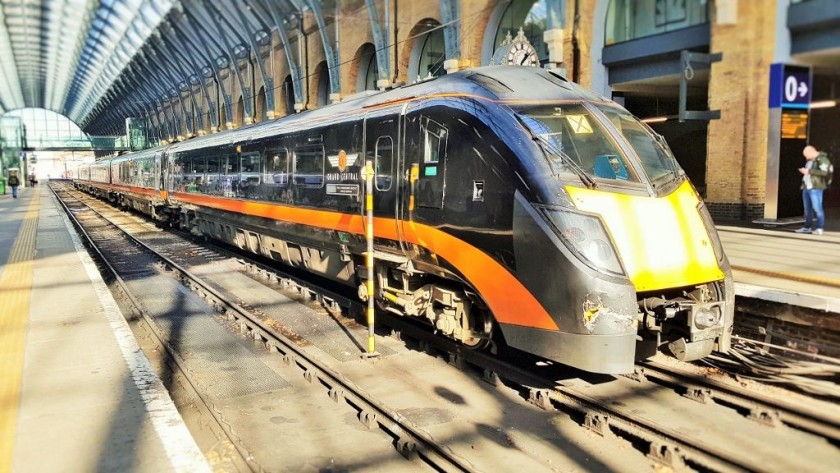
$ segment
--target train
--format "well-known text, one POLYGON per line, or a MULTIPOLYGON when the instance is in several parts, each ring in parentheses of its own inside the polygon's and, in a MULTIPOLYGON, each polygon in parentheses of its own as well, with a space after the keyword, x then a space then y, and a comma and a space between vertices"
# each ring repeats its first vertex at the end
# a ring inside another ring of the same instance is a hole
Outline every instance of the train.
POLYGON ((688 361, 729 350, 734 312, 732 271, 707 208, 661 136, 616 103, 576 85, 552 70, 520 66, 489 66, 453 73, 394 89, 350 97, 338 103, 273 120, 101 160, 75 170, 74 186, 153 218, 355 288, 362 302, 372 297, 380 311, 427 320, 435 332, 476 350, 502 345, 589 372, 615 374, 632 372, 637 361, 661 352, 688 361), (374 291, 367 290, 365 201, 371 197, 374 210, 374 291), (370 169, 373 192, 365 191, 366 169, 370 169))

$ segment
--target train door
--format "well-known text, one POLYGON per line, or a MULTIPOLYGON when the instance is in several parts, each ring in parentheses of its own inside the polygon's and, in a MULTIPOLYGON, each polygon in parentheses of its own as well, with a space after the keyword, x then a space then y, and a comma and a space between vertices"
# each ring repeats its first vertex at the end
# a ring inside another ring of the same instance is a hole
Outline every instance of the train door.
POLYGON ((163 151, 156 151, 153 158, 154 162, 154 180, 151 187, 160 191, 160 196, 165 199, 167 195, 164 191, 171 190, 172 185, 169 180, 170 176, 170 171, 165 164, 164 160, 163 151))
MULTIPOLYGON (((369 114, 365 116, 364 133, 364 162, 358 163, 359 169, 364 170, 366 161, 371 161, 375 170, 374 187, 374 210, 376 215, 393 219, 396 215, 397 192, 396 179, 396 171, 399 137, 399 115, 390 112, 386 114, 369 114)), ((361 213, 365 212, 364 206, 361 206, 361 213)))
POLYGON ((401 237, 412 231, 412 222, 434 223, 444 205, 446 169, 446 153, 448 137, 448 129, 427 115, 417 112, 402 115, 402 151, 399 156, 398 171, 400 182, 400 201, 398 205, 398 219, 405 222, 400 229, 401 237))

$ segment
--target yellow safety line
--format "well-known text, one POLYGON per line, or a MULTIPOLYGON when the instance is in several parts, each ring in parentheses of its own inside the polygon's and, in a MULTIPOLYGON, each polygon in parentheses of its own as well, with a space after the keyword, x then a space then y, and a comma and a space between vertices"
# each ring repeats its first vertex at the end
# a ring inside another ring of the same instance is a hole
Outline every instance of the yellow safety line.
POLYGON ((18 416, 25 344, 25 334, 29 310, 35 249, 35 238, 40 197, 36 195, 32 200, 22 223, 20 231, 11 251, 9 259, 0 279, 0 345, 0 473, 12 472, 12 461, 18 416))
POLYGON ((781 271, 777 271, 754 268, 733 265, 732 268, 734 270, 754 273, 766 276, 783 279, 815 284, 827 286, 836 288, 840 288, 840 280, 836 279, 790 273, 781 271))

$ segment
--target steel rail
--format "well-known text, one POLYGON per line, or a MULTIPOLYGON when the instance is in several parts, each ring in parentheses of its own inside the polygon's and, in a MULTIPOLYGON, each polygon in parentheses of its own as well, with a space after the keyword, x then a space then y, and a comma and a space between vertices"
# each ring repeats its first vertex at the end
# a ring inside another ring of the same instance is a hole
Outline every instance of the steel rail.
MULTIPOLYGON (((712 442, 705 441, 640 417, 635 413, 586 395, 570 387, 561 386, 534 373, 487 353, 471 350, 451 340, 436 336, 414 321, 382 313, 379 318, 383 324, 390 327, 398 334, 405 334, 421 343, 421 347, 430 352, 436 349, 446 354, 451 364, 460 367, 471 365, 483 371, 483 380, 497 385, 503 380, 516 385, 527 394, 530 402, 549 411, 557 407, 584 414, 584 426, 601 435, 607 435, 619 431, 649 443, 649 456, 660 463, 679 469, 693 463, 716 471, 760 471, 766 467, 761 461, 741 457, 719 448, 712 442)), ((303 278, 290 275, 277 268, 255 261, 252 256, 235 253, 238 258, 245 259, 244 266, 266 278, 274 277, 285 287, 292 287, 326 305, 334 304, 352 308, 363 314, 363 305, 358 301, 322 287, 303 278)), ((256 321, 255 325, 243 328, 271 348, 282 352, 281 348, 274 345, 266 336, 272 331, 256 321)), ((809 432, 823 436, 822 429, 815 425, 809 432)), ((759 418, 766 411, 758 410, 759 418)), ((233 312, 238 313, 236 306, 232 305, 233 312)), ((311 371, 302 366, 306 374, 311 371)), ((296 357, 289 362, 299 362, 296 357)), ((803 421, 799 425, 809 425, 803 421)))
POLYGON ((239 324, 241 333, 265 345, 267 349, 280 354, 287 365, 296 366, 302 370, 304 378, 311 383, 319 382, 328 389, 328 395, 335 402, 344 402, 356 410, 360 421, 369 429, 379 428, 394 437, 397 451, 408 459, 420 458, 438 471, 475 471, 475 467, 467 460, 455 454, 447 447, 434 440, 430 435, 416 427, 404 416, 368 395, 342 375, 299 348, 292 340, 268 327, 248 311, 235 303, 231 302, 215 289, 174 261, 112 223, 139 246, 157 257, 167 268, 176 272, 176 277, 190 289, 198 293, 215 305, 216 310, 239 324))
MULTIPOLYGON (((253 455, 240 441, 230 425, 216 408, 211 400, 200 391, 181 357, 168 345, 155 328, 156 325, 148 313, 132 294, 126 283, 96 243, 93 236, 82 223, 79 218, 70 208, 67 202, 59 196, 59 192, 68 192, 65 190, 59 191, 51 184, 50 189, 86 243, 94 259, 102 265, 117 286, 121 294, 125 299, 134 315, 140 315, 149 328, 149 332, 155 337, 157 343, 165 349, 169 358, 187 382, 191 390, 200 401, 216 423, 218 428, 235 448, 241 460, 251 471, 258 472, 264 471, 262 467, 254 460, 253 455)), ((86 204, 75 196, 69 195, 74 199, 87 209, 106 222, 110 226, 121 230, 121 234, 133 238, 95 209, 86 204)))
POLYGON ((840 418, 831 416, 813 407, 757 391, 740 389, 720 380, 706 378, 653 361, 639 363, 635 375, 640 378, 654 379, 669 386, 686 389, 684 396, 702 403, 716 401, 746 409, 749 413, 749 418, 772 426, 783 424, 818 435, 835 442, 840 442, 840 418))

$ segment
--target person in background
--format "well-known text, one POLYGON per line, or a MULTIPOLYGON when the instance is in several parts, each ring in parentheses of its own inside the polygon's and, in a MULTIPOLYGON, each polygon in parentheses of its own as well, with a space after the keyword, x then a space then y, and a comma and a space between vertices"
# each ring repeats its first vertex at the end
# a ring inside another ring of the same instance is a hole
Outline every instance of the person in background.
POLYGON ((820 235, 824 233, 825 217, 823 206, 823 193, 827 186, 826 180, 831 164, 826 153, 818 151, 815 147, 808 145, 803 150, 803 155, 806 160, 805 166, 798 169, 803 176, 801 185, 805 217, 805 225, 801 228, 796 230, 797 233, 810 233, 814 235, 820 235), (812 230, 814 217, 816 215, 816 228, 812 230))
POLYGON ((17 175, 17 171, 10 171, 10 175, 8 181, 9 186, 12 188, 12 194, 13 198, 17 198, 17 191, 19 184, 20 186, 20 181, 17 175))
POLYGON ((34 173, 30 173, 29 178, 30 187, 34 187, 37 182, 36 177, 34 173))

